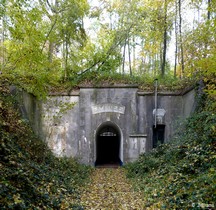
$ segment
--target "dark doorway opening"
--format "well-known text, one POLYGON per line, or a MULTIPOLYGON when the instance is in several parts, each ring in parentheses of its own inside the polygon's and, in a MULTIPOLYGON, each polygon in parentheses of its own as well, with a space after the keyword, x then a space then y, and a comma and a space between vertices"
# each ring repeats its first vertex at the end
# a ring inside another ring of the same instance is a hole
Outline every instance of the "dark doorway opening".
POLYGON ((165 125, 157 125, 155 129, 155 126, 153 126, 153 148, 155 148, 159 145, 164 143, 164 137, 165 129, 165 125))
POLYGON ((108 125, 109 126, 103 126, 98 132, 96 138, 96 161, 95 165, 98 166, 117 166, 121 165, 120 154, 120 134, 117 129, 112 126, 108 125))

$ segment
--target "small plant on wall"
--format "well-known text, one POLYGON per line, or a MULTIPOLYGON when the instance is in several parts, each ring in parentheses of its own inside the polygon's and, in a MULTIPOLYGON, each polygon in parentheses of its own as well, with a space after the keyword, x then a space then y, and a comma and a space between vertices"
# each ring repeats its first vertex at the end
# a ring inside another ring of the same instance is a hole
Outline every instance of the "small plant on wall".
POLYGON ((71 102, 73 103, 69 102, 66 102, 60 101, 59 105, 58 103, 59 111, 55 113, 57 114, 53 116, 54 121, 60 121, 64 114, 68 111, 72 109, 73 109, 73 108, 76 104, 76 102, 71 102))
POLYGON ((48 121, 55 125, 59 124, 62 118, 66 112, 74 108, 74 106, 78 103, 76 102, 64 102, 63 100, 59 101, 56 99, 53 100, 51 97, 46 104, 48 105, 44 110, 44 118, 48 118, 48 121))

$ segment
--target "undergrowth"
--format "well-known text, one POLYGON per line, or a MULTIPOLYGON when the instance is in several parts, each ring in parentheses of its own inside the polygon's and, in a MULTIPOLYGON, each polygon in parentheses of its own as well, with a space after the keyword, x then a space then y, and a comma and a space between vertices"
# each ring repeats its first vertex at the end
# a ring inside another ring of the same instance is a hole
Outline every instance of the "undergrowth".
MULTIPOLYGON (((75 79, 71 79, 71 84, 72 86, 81 85, 91 85, 95 86, 127 84, 131 85, 135 84, 138 85, 139 89, 141 90, 150 91, 154 90, 154 79, 157 79, 152 76, 153 75, 148 74, 142 75, 137 75, 123 74, 115 72, 97 72, 91 71, 79 76, 80 77, 75 77, 75 79)), ((186 78, 182 79, 176 78, 170 75, 165 75, 164 77, 158 76, 157 78, 159 82, 159 91, 168 90, 168 91, 181 90, 194 84, 194 82, 191 78, 186 78)))
MULTIPOLYGON (((26 90, 39 98, 44 98, 50 92, 69 92, 72 90, 76 90, 83 86, 89 86, 98 87, 102 86, 123 85, 137 85, 140 91, 154 91, 154 81, 156 78, 149 74, 141 75, 132 75, 113 72, 94 71, 90 71, 80 75, 74 74, 69 80, 65 81, 59 81, 55 83, 48 85, 42 90, 42 88, 39 90, 40 94, 37 94, 38 90, 36 89, 28 90, 24 88, 26 90)), ((194 86, 196 80, 191 78, 186 78, 178 79, 180 78, 175 78, 171 75, 166 75, 163 77, 159 76, 157 77, 158 81, 158 91, 181 91, 188 87, 194 86)), ((19 86, 24 87, 21 85, 17 85, 19 86)))
POLYGON ((89 86, 98 87, 102 86, 123 85, 137 85, 140 91, 154 91, 154 80, 158 78, 158 91, 182 91, 193 86, 198 79, 186 77, 182 78, 176 78, 169 74, 162 76, 158 75, 154 76, 148 73, 142 74, 135 73, 131 75, 127 73, 124 74, 113 71, 92 70, 84 73, 78 74, 74 73, 66 80, 59 78, 59 75, 56 76, 51 73, 46 75, 19 75, 0 73, 0 82, 5 81, 34 95, 39 99, 45 99, 50 92, 54 93, 67 92, 78 89, 83 86, 89 86))
POLYGON ((79 205, 79 188, 87 179, 92 168, 80 164, 75 160, 71 158, 60 158, 54 157, 51 151, 47 147, 45 143, 36 137, 29 126, 26 121, 21 118, 18 111, 14 108, 16 104, 15 99, 10 94, 8 89, 5 85, 1 85, 0 88, 0 209, 82 209, 79 205))
POLYGON ((207 100, 205 102, 206 106, 203 107, 187 120, 179 129, 179 131, 171 143, 161 145, 149 153, 141 155, 136 162, 126 165, 127 175, 132 181, 135 187, 142 190, 144 198, 146 202, 145 209, 216 209, 216 125, 216 118, 215 109, 212 109, 211 102, 207 100))

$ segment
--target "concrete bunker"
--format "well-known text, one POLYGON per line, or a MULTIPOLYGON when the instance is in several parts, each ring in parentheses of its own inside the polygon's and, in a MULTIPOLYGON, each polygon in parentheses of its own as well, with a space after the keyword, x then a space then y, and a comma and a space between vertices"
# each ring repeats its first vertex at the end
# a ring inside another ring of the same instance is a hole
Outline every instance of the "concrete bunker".
POLYGON ((121 157, 122 156, 121 141, 122 135, 118 126, 111 122, 105 122, 98 127, 95 138, 96 152, 95 156, 96 156, 95 166, 108 165, 120 165, 122 164, 121 157))
POLYGON ((137 160, 140 154, 148 152, 162 143, 165 143, 171 140, 179 123, 179 120, 184 119, 192 113, 195 107, 195 92, 192 88, 181 92, 157 92, 157 102, 156 104, 154 92, 143 92, 138 89, 138 86, 124 85, 115 85, 113 86, 91 87, 80 87, 80 89, 69 92, 57 93, 50 93, 47 100, 39 101, 33 96, 24 91, 20 91, 21 110, 23 114, 31 123, 36 134, 46 141, 49 147, 57 157, 61 157, 65 156, 78 158, 81 163, 89 165, 116 164, 120 165, 137 160))

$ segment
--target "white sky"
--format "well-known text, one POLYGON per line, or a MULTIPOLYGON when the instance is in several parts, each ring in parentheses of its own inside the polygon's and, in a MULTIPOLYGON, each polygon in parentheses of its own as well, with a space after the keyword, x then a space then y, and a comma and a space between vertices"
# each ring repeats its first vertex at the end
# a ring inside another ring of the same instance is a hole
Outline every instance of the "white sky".
MULTIPOLYGON (((185 0, 183 5, 182 6, 182 13, 183 23, 182 28, 183 32, 185 29, 192 29, 193 25, 193 21, 198 19, 199 14, 194 12, 194 9, 188 7, 188 3, 192 1, 190 0, 185 0)), ((84 22, 88 35, 94 40, 98 39, 97 38, 97 34, 98 24, 95 18, 90 20, 91 19, 86 18, 84 22)), ((171 36, 171 41, 170 41, 168 50, 167 54, 167 58, 170 62, 172 66, 174 63, 175 45, 175 33, 173 29, 171 36)), ((101 4, 99 0, 88 0, 89 3, 91 7, 100 7, 102 3, 101 4)), ((205 11, 206 4, 203 4, 203 10, 205 11)), ((204 13, 202 12, 204 11, 200 10, 200 14, 204 13)))

